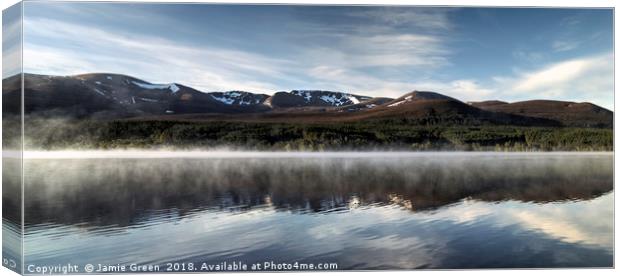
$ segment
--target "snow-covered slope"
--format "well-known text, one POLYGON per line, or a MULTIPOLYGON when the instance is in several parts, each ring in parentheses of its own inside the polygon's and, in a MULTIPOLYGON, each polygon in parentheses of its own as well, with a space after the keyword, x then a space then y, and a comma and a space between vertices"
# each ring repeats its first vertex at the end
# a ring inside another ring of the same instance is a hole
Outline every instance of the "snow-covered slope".
MULTIPOLYGON (((18 102, 23 98, 25 112, 47 114, 51 111, 55 114, 66 116, 102 118, 124 118, 155 115, 163 116, 185 114, 241 114, 252 113, 251 117, 255 119, 258 113, 265 113, 267 119, 279 116, 289 119, 287 114, 311 114, 313 120, 324 115, 330 120, 337 120, 338 114, 355 112, 355 118, 368 118, 407 117, 424 118, 425 116, 441 114, 445 116, 468 116, 482 120, 521 125, 533 124, 542 125, 558 125, 588 127, 610 127, 613 122, 613 112, 589 103, 581 103, 554 101, 529 101, 509 104, 501 102, 485 103, 479 107, 476 103, 466 104, 452 97, 429 91, 413 91, 396 99, 364 96, 341 92, 314 90, 298 90, 277 92, 272 96, 241 91, 216 92, 206 93, 181 84, 155 84, 125 75, 106 73, 96 73, 70 76, 56 76, 27 74, 6 78, 3 82, 3 96, 18 102), (22 80, 23 88, 28 93, 22 93, 22 80)), ((20 113, 20 108, 5 106, 9 112, 20 113)))
POLYGON ((177 85, 173 83, 167 84, 154 84, 137 81, 132 81, 132 83, 142 88, 147 89, 157 89, 161 90, 168 89, 173 93, 175 93, 179 91, 180 90, 178 86, 177 85))
POLYGON ((318 90, 293 90, 289 93, 303 98, 306 104, 310 106, 332 106, 337 107, 346 105, 357 104, 363 101, 371 99, 371 97, 363 96, 356 95, 342 92, 326 91, 318 90))
POLYGON ((227 105, 238 105, 242 106, 255 105, 263 103, 265 99, 269 97, 268 95, 260 94, 256 94, 248 92, 242 91, 229 91, 227 92, 212 92, 208 94, 213 98, 218 101, 227 105))

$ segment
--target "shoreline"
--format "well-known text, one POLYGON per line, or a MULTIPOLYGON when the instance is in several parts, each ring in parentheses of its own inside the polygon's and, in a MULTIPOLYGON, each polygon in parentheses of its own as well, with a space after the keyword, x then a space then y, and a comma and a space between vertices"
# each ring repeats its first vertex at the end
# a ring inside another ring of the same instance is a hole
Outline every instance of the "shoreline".
POLYGON ((444 157, 512 157, 543 156, 614 156, 614 151, 523 151, 519 152, 501 151, 358 151, 328 151, 324 152, 298 151, 208 151, 190 150, 186 151, 156 150, 63 150, 59 151, 24 151, 22 155, 20 151, 3 151, 3 158, 21 158, 30 160, 37 159, 170 159, 177 158, 200 159, 224 159, 247 158, 262 159, 285 158, 309 158, 322 159, 345 158, 421 158, 444 157))

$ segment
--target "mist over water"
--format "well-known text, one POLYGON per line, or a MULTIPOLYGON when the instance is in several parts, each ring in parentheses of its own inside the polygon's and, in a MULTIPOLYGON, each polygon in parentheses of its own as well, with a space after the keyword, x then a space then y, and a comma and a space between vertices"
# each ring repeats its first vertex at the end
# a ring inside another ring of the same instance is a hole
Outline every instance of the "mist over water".
POLYGON ((513 153, 338 153, 110 152, 102 156, 96 152, 58 153, 33 152, 24 160, 26 191, 25 205, 26 235, 24 246, 27 263, 161 263, 169 261, 276 261, 337 262, 340 269, 509 267, 542 267, 611 266, 613 249, 613 155, 605 153, 513 153))

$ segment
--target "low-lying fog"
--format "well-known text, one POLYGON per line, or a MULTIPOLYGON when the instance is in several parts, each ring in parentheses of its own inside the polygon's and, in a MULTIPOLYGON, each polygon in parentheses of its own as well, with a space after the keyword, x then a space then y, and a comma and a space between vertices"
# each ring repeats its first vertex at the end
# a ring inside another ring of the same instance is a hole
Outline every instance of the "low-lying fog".
MULTIPOLYGON (((165 150, 81 150, 77 151, 69 150, 61 151, 23 151, 23 157, 29 159, 88 159, 111 158, 135 158, 139 159, 160 158, 214 158, 218 159, 223 158, 403 158, 418 157, 431 158, 435 157, 440 158, 448 157, 452 156, 457 157, 491 157, 495 156, 504 158, 508 157, 543 156, 567 156, 576 155, 580 156, 595 155, 613 155, 613 152, 453 152, 449 151, 431 152, 376 151, 368 152, 294 152, 276 151, 272 152, 258 151, 229 151, 225 150, 213 151, 193 150, 187 151, 165 150)), ((19 151, 3 151, 3 157, 19 157, 19 151)))

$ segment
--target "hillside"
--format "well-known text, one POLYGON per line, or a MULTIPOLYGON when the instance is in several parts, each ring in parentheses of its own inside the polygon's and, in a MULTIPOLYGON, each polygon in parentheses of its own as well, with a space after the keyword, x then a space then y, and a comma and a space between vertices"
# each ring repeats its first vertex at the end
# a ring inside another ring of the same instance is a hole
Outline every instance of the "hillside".
MULTIPOLYGON (((430 124, 445 123, 479 125, 484 124, 530 126, 613 127, 613 112, 590 103, 578 103, 559 101, 540 100, 511 103, 499 101, 489 101, 464 103, 457 99, 429 91, 413 91, 395 99, 360 95, 342 92, 318 90, 297 90, 276 92, 272 95, 260 94, 244 91, 225 91, 205 92, 177 83, 155 84, 126 75, 103 73, 69 76, 54 76, 25 74, 25 114, 112 120, 117 119, 186 121, 285 122, 315 123, 350 122, 364 120, 406 120, 413 124, 430 124)), ((19 100, 19 76, 4 79, 3 94, 6 112, 16 114, 15 105, 7 104, 19 100)))
POLYGON ((520 115, 537 118, 542 118, 557 121, 567 126, 584 127, 602 127, 609 128, 613 127, 613 112, 599 106, 589 103, 580 103, 563 101, 541 100, 532 100, 528 101, 509 103, 497 101, 474 102, 470 105, 489 111, 520 115))

